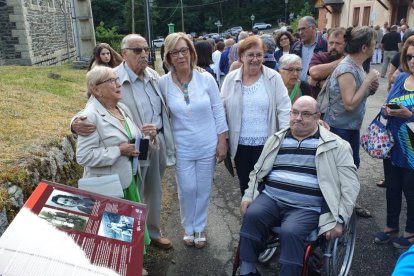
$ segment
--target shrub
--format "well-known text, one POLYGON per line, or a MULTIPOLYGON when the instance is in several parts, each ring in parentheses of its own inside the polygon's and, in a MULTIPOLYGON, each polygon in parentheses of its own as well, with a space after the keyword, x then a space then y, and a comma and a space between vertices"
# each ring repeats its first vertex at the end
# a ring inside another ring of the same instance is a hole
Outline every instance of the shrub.
POLYGON ((107 28, 104 26, 104 22, 100 22, 100 24, 96 27, 95 34, 97 43, 108 43, 115 51, 120 52, 121 41, 123 37, 123 35, 117 33, 117 27, 107 28))

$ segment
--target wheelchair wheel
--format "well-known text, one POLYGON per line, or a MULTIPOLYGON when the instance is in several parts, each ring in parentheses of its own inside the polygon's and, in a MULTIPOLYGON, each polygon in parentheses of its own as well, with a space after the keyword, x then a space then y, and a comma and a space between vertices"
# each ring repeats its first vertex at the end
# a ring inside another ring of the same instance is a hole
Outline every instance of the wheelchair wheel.
POLYGON ((330 276, 346 276, 349 272, 352 262, 355 247, 356 233, 356 217, 354 212, 351 217, 348 224, 345 229, 342 236, 328 242, 326 248, 324 255, 324 274, 330 276))

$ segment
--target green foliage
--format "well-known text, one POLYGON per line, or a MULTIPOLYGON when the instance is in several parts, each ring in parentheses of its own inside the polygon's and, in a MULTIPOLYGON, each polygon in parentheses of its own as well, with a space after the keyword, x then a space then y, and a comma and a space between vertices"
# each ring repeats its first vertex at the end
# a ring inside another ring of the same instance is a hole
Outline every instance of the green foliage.
POLYGON ((118 52, 120 52, 120 46, 123 35, 118 34, 117 31, 117 27, 115 26, 111 28, 107 28, 104 26, 104 22, 100 22, 100 24, 96 27, 95 31, 96 41, 99 43, 106 43, 110 44, 113 49, 118 52))
MULTIPOLYGON (((246 30, 250 30, 252 26, 251 15, 254 14, 255 18, 255 22, 264 22, 269 23, 276 27, 279 20, 285 21, 285 0, 236 0, 228 1, 206 0, 182 0, 183 5, 184 25, 186 33, 194 32, 201 34, 204 32, 217 32, 217 28, 214 24, 218 19, 222 23, 221 32, 231 27, 237 26, 241 26, 246 30)), ((94 21, 99 26, 100 22, 105 22, 105 26, 110 29, 115 26, 118 33, 124 35, 131 32, 131 4, 132 0, 92 0, 92 6, 94 21)), ((168 23, 175 23, 175 31, 181 31, 182 22, 181 17, 181 8, 180 1, 162 0, 151 0, 152 4, 150 10, 152 19, 151 24, 153 37, 168 35, 168 23)), ((146 36, 146 30, 145 32, 144 0, 134 0, 135 26, 135 32, 146 36)), ((306 9, 306 14, 312 14, 313 4, 310 0, 288 0, 287 13, 293 12, 296 16, 302 11, 306 9)))
POLYGON ((297 31, 298 23, 300 19, 301 18, 305 16, 311 16, 315 17, 314 10, 314 8, 310 6, 310 5, 307 1, 306 3, 305 1, 304 6, 299 12, 296 17, 293 21, 291 21, 290 25, 294 31, 297 31))

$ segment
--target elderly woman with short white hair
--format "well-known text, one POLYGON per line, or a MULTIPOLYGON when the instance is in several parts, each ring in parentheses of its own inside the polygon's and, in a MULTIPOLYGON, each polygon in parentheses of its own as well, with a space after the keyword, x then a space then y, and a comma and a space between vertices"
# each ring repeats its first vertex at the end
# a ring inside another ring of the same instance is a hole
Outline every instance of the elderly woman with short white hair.
POLYGON ((311 91, 310 87, 307 82, 300 80, 300 76, 302 69, 302 65, 300 57, 294 54, 285 54, 280 58, 279 63, 279 72, 288 91, 289 96, 292 104, 300 97, 304 95, 308 95, 311 96, 311 91))
POLYGON ((276 44, 274 38, 269 34, 264 34, 260 36, 260 37, 265 45, 266 50, 264 54, 263 62, 263 66, 264 65, 272 69, 277 69, 277 64, 274 54, 276 48, 276 44))

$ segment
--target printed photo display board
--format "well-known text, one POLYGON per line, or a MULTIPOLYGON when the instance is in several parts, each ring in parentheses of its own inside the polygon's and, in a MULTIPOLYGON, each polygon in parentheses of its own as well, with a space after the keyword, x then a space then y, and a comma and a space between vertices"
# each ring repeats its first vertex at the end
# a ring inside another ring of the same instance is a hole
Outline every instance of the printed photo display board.
POLYGON ((42 181, 37 187, 0 239, 0 275, 121 275, 126 276, 137 275, 142 271, 143 261, 143 246, 146 212, 145 205, 125 200, 103 196, 52 182, 42 181))

